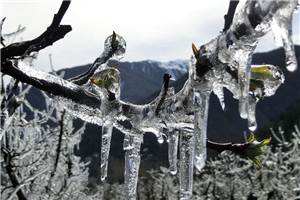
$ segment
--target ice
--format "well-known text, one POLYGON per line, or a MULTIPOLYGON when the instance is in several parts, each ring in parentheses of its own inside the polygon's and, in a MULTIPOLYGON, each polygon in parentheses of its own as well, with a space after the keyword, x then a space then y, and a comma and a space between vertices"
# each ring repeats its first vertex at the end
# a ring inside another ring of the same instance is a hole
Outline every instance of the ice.
MULTIPOLYGON (((194 165, 200 172, 205 165, 207 154, 206 148, 207 136, 207 124, 210 95, 212 91, 216 94, 223 110, 225 109, 224 92, 224 87, 233 93, 233 97, 239 100, 239 106, 240 116, 248 120, 248 127, 250 131, 255 131, 257 127, 255 113, 256 105, 261 98, 273 95, 285 79, 282 72, 278 67, 271 65, 251 65, 252 55, 256 47, 259 38, 268 33, 271 27, 278 42, 280 39, 285 50, 287 69, 292 72, 298 67, 291 38, 291 19, 297 0, 285 1, 273 1, 259 0, 257 1, 247 1, 234 17, 231 28, 200 48, 193 47, 197 62, 202 67, 211 68, 207 71, 196 68, 195 59, 191 61, 188 79, 181 90, 176 95, 173 89, 169 89, 166 94, 163 86, 160 95, 151 103, 144 105, 135 105, 120 100, 120 73, 116 68, 110 67, 101 61, 102 55, 97 59, 101 65, 87 83, 81 87, 73 83, 52 75, 40 72, 28 67, 26 63, 20 63, 18 68, 28 76, 43 83, 44 79, 53 85, 64 89, 72 94, 81 94, 88 98, 87 102, 80 100, 86 98, 76 98, 72 95, 62 95, 54 98, 71 114, 89 122, 102 126, 101 167, 101 181, 107 177, 108 161, 113 127, 117 128, 125 135, 123 147, 125 152, 125 193, 126 199, 136 199, 137 185, 140 162, 140 150, 144 132, 151 132, 155 134, 159 143, 164 143, 164 136, 161 130, 167 128, 169 169, 171 174, 179 173, 180 187, 180 199, 192 199, 193 167, 194 165), (177 167, 177 155, 178 147, 180 153, 179 172, 177 167)), ((126 49, 126 41, 119 35, 114 33, 105 40, 103 56, 108 59, 114 56, 119 59, 123 57, 126 49)))
POLYGON ((125 182, 125 193, 126 199, 131 200, 135 200, 136 198, 137 186, 139 170, 140 162, 140 149, 142 141, 143 140, 142 135, 134 135, 136 136, 129 135, 125 135, 123 146, 123 147, 125 151, 125 172, 124 176, 125 182))
POLYGON ((287 69, 292 72, 296 70, 297 68, 297 61, 296 59, 294 47, 292 39, 292 20, 293 12, 296 8, 298 3, 297 0, 290 0, 292 1, 281 2, 281 6, 278 10, 274 15, 271 25, 274 36, 277 41, 281 39, 285 51, 285 55, 286 65, 287 69))
POLYGON ((256 105, 257 101, 256 98, 250 95, 249 97, 248 118, 248 126, 249 130, 253 132, 254 131, 255 131, 257 127, 256 116, 255 117, 256 105))
POLYGON ((195 109, 194 118, 195 128, 194 126, 195 144, 195 159, 194 163, 196 168, 200 171, 204 167, 207 155, 206 149, 207 135, 207 120, 208 116, 209 100, 211 91, 209 90, 207 91, 194 91, 194 105, 195 109))
POLYGON ((157 140, 159 144, 163 144, 164 142, 164 140, 163 135, 159 135, 157 138, 157 140))
POLYGON ((104 123, 104 124, 102 127, 102 136, 101 153, 101 163, 100 167, 101 171, 101 180, 103 181, 105 180, 107 176, 108 162, 110 150, 112 133, 113 128, 112 124, 108 123, 104 123))
POLYGON ((170 131, 168 135, 168 152, 169 166, 169 170, 172 175, 175 175, 177 172, 177 161, 178 143, 178 139, 179 135, 178 130, 172 130, 174 131, 170 131))
POLYGON ((225 110, 225 104, 224 95, 223 86, 214 86, 213 89, 214 94, 218 97, 220 104, 223 110, 225 110))
POLYGON ((180 191, 180 200, 188 200, 192 198, 193 180, 193 170, 194 164, 193 166, 194 157, 194 153, 195 141, 193 133, 189 130, 181 129, 180 132, 180 152, 179 171, 180 191))
POLYGON ((123 37, 119 35, 114 32, 114 33, 105 40, 104 45, 104 52, 108 54, 112 49, 117 47, 117 49, 114 54, 115 58, 119 59, 123 58, 126 50, 126 42, 123 37))

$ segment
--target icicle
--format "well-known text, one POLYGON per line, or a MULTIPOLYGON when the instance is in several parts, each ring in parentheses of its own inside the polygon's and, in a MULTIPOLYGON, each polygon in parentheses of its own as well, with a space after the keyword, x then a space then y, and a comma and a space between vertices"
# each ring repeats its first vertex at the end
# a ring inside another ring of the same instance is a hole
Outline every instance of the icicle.
POLYGON ((249 95, 249 103, 248 110, 249 108, 248 113, 248 129, 253 132, 254 131, 256 130, 257 126, 256 118, 255 114, 256 110, 256 106, 257 102, 255 97, 251 95, 249 95))
POLYGON ((157 140, 159 144, 163 144, 164 143, 164 139, 162 134, 160 134, 157 138, 157 140))
POLYGON ((273 33, 275 36, 275 38, 281 38, 285 53, 286 66, 288 70, 292 72, 296 70, 297 68, 297 61, 296 59, 294 47, 292 39, 292 20, 293 12, 295 9, 297 5, 297 1, 289 1, 291 2, 287 2, 287 4, 281 7, 280 12, 276 13, 271 24, 272 29, 273 33))
POLYGON ((200 172, 203 167, 204 167, 206 158, 206 145, 207 135, 206 137, 207 131, 207 123, 208 113, 209 103, 210 91, 198 92, 200 91, 194 91, 194 103, 195 111, 194 115, 195 119, 194 118, 195 124, 194 128, 195 140, 195 166, 200 172))
POLYGON ((111 141, 113 126, 110 124, 105 123, 102 127, 102 136, 101 153, 101 181, 103 181, 106 179, 107 175, 108 162, 110 149, 111 141))
POLYGON ((177 161, 178 143, 178 131, 176 130, 172 130, 174 131, 169 132, 168 139, 168 152, 169 166, 169 170, 172 175, 175 175, 177 172, 177 161))
POLYGON ((241 52, 242 59, 239 60, 238 71, 238 75, 239 93, 239 110, 241 118, 246 119, 247 119, 248 107, 248 97, 249 93, 250 83, 251 71, 250 73, 251 65, 251 56, 247 55, 247 52, 245 55, 245 52, 241 52))
POLYGON ((187 131, 183 129, 181 130, 180 131, 180 158, 179 167, 180 195, 180 200, 188 200, 192 198, 193 174, 193 169, 194 165, 193 164, 194 158, 194 154, 195 140, 192 131, 187 131))
POLYGON ((223 87, 218 85, 219 86, 214 86, 213 89, 214 94, 218 97, 220 104, 223 110, 225 110, 225 105, 224 94, 223 87))
POLYGON ((139 168, 140 164, 140 149, 143 135, 125 135, 123 146, 123 148, 125 151, 125 172, 124 176, 125 182, 125 191, 126 199, 129 200, 135 200, 136 198, 137 185, 139 168))

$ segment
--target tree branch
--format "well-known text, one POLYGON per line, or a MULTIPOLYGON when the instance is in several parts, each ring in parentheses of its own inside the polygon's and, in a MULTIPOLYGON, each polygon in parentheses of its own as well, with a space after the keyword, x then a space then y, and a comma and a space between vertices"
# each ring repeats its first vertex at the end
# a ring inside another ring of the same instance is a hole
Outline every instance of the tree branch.
POLYGON ((53 20, 51 24, 47 29, 46 31, 36 38, 32 40, 18 43, 14 43, 1 49, 1 63, 3 64, 6 60, 7 59, 13 58, 19 56, 29 55, 30 53, 34 51, 38 51, 47 47, 51 45, 55 42, 63 38, 66 34, 72 30, 71 26, 69 25, 60 25, 60 23, 65 13, 69 6, 71 1, 67 0, 64 0, 62 3, 60 8, 57 14, 55 14, 53 20))
POLYGON ((62 142, 64 131, 64 118, 66 111, 65 109, 64 109, 61 115, 61 119, 59 123, 60 123, 60 131, 59 135, 58 142, 56 150, 56 155, 54 165, 53 172, 52 170, 51 177, 53 177, 55 175, 57 168, 61 152, 61 148, 62 142))
POLYGON ((10 152, 4 151, 2 147, 1 150, 4 156, 4 160, 6 164, 5 167, 7 173, 9 177, 14 188, 19 188, 16 193, 18 197, 19 200, 27 200, 27 198, 24 193, 21 189, 20 187, 19 189, 20 183, 13 169, 13 167, 11 161, 11 157, 10 152))
POLYGON ((22 82, 32 85, 37 88, 54 95, 66 98, 76 103, 80 104, 85 105, 91 108, 97 108, 101 105, 101 101, 99 97, 77 85, 76 85, 56 76, 40 71, 34 69, 26 66, 20 65, 18 67, 14 66, 12 62, 7 62, 2 66, 1 71, 5 74, 9 75, 22 82))
POLYGON ((223 32, 227 31, 231 25, 233 20, 236 8, 239 2, 239 0, 230 0, 230 1, 227 13, 228 14, 224 15, 224 25, 223 32))

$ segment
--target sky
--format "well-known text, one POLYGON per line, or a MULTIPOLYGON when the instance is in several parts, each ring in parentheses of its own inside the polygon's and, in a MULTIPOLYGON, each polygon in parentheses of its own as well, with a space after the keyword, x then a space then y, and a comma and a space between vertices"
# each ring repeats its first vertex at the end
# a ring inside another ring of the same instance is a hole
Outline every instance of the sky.
MULTIPOLYGON (((191 43, 193 42, 198 45, 204 44, 217 36, 223 28, 224 20, 223 16, 227 12, 229 0, 150 0, 73 0, 69 8, 62 21, 62 24, 68 24, 72 25, 73 30, 52 46, 40 51, 38 58, 35 62, 35 66, 44 71, 50 71, 49 53, 51 54, 55 70, 58 69, 81 65, 93 62, 102 52, 104 40, 114 31, 123 36, 127 43, 126 56, 122 59, 125 61, 137 61, 150 59, 153 60, 166 61, 178 59, 188 59, 191 54, 191 43)), ((7 33, 15 31, 19 24, 26 27, 26 31, 16 38, 16 41, 32 39, 42 33, 50 24, 54 14, 58 11, 61 1, 59 0, 0 0, 1 4, 1 18, 5 16, 6 20, 3 27, 3 33, 7 33)), ((275 48, 271 34, 260 40, 257 51, 266 51, 275 48)), ((294 30, 294 42, 300 45, 300 34, 299 27, 300 19, 300 14, 295 14, 293 24, 294 30)))

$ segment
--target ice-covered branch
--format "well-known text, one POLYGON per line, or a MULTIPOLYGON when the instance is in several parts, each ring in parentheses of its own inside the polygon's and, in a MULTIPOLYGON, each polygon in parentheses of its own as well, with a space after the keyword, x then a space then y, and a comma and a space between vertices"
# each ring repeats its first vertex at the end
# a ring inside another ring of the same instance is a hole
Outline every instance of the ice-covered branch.
POLYGON ((208 77, 216 77, 210 82, 214 82, 217 86, 221 81, 224 86, 229 85, 232 78, 238 78, 238 90, 237 97, 240 103, 239 110, 242 118, 248 118, 248 99, 250 84, 251 70, 251 59, 259 38, 260 38, 266 34, 275 26, 277 31, 277 35, 281 36, 286 54, 287 68, 292 71, 296 69, 297 63, 293 49, 294 49, 289 31, 293 12, 297 4, 296 0, 290 1, 247 1, 240 10, 236 13, 229 29, 208 43, 201 46, 198 52, 196 70, 199 82, 202 80, 203 72, 208 77), (232 77, 226 79, 226 74, 230 74, 232 77), (204 70, 206 69, 213 69, 211 70, 204 70), (238 74, 236 77, 232 76, 238 74))
POLYGON ((99 108, 101 104, 101 100, 95 95, 81 87, 77 85, 58 77, 45 72, 39 71, 25 65, 21 63, 16 67, 12 62, 8 62, 6 65, 2 66, 1 71, 2 72, 20 81, 34 86, 37 88, 54 95, 63 97, 71 100, 76 103, 90 107, 91 109, 95 108, 99 108))
POLYGON ((104 51, 94 62, 89 69, 89 70, 75 77, 69 79, 69 81, 70 81, 78 85, 81 85, 87 82, 88 80, 102 64, 106 63, 109 59, 115 55, 116 56, 123 56, 125 52, 126 48, 126 43, 124 39, 119 35, 114 32, 111 36, 106 39, 104 46, 104 51))

